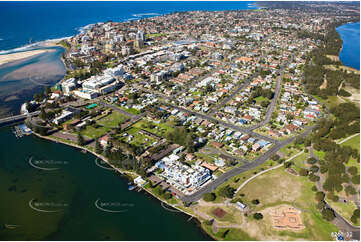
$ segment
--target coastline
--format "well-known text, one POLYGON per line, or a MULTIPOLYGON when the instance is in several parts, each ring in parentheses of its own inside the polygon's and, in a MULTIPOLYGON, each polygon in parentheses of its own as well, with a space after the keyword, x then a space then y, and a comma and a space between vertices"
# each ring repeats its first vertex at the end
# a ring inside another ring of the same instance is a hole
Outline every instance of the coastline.
POLYGON ((28 58, 35 57, 41 54, 52 52, 55 50, 45 49, 41 49, 39 50, 32 50, 20 52, 11 53, 7 54, 1 54, 0 57, 0 66, 11 63, 12 62, 22 60, 28 58))
MULTIPOLYGON (((107 160, 107 158, 85 147, 74 144, 69 143, 47 136, 43 136, 33 131, 32 134, 33 134, 37 137, 43 139, 57 143, 59 143, 82 150, 83 150, 90 153, 100 159, 104 161, 108 165, 114 169, 114 171, 120 173, 120 174, 128 177, 133 179, 131 175, 130 174, 137 176, 140 176, 134 172, 126 171, 116 167, 107 160)), ((216 241, 216 238, 207 232, 202 223, 199 219, 198 217, 171 204, 155 195, 150 191, 144 188, 141 189, 146 192, 154 198, 156 198, 159 202, 167 204, 167 206, 171 207, 178 211, 183 213, 184 214, 196 219, 197 222, 202 230, 203 234, 204 233, 211 238, 215 239, 216 241)))

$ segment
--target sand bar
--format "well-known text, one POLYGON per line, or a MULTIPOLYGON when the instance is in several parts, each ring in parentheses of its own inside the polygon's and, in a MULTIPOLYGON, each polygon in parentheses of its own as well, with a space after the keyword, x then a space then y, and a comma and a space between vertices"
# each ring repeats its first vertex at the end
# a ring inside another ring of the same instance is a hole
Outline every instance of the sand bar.
POLYGON ((50 52, 54 50, 33 50, 31 51, 27 51, 23 52, 13 53, 2 55, 0 55, 0 65, 1 65, 14 61, 30 57, 47 52, 50 52))

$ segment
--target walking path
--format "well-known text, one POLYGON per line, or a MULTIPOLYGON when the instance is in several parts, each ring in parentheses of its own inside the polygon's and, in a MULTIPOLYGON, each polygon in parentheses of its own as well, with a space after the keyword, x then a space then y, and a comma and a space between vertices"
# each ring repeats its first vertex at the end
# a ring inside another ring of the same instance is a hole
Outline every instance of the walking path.
POLYGON ((336 142, 337 144, 341 144, 356 136, 360 134, 359 133, 355 133, 357 134, 354 134, 340 141, 336 142))
MULTIPOLYGON (((278 168, 283 166, 283 163, 280 164, 276 166, 265 170, 251 177, 241 184, 240 187, 238 187, 235 193, 237 193, 246 185, 252 180, 257 177, 267 172, 278 168)), ((287 162, 291 160, 304 153, 304 151, 301 151, 285 161, 286 162, 287 162)))
MULTIPOLYGON (((335 210, 325 201, 326 202, 326 206, 330 208, 335 212, 335 216, 336 216, 333 222, 336 226, 342 230, 350 232, 352 232, 353 236, 353 239, 358 239, 360 238, 359 231, 360 227, 355 226, 351 224, 348 220, 341 215, 335 210)), ((238 188, 235 193, 239 192, 240 190, 252 180, 257 177, 267 172, 278 168, 284 165, 280 164, 276 166, 263 171, 253 176, 248 179, 243 183, 238 188)), ((337 144, 341 144, 358 135, 360 134, 358 133, 353 135, 352 135, 340 141, 336 142, 337 144)), ((304 153, 304 151, 301 151, 290 158, 286 160, 286 162, 291 160, 304 153)), ((322 187, 319 181, 317 184, 318 190, 322 191, 322 187)), ((313 149, 311 148, 310 152, 313 157, 313 149)), ((305 212, 309 210, 304 210, 305 212)))
MULTIPOLYGON (((267 172, 278 168, 284 165, 282 164, 280 164, 276 166, 263 171, 253 176, 248 179, 243 183, 240 186, 236 191, 236 193, 240 190, 248 183, 255 178, 267 172)), ((348 137, 341 141, 336 142, 337 144, 341 144, 354 137, 360 134, 358 133, 353 135, 352 135, 348 137)), ((301 151, 285 161, 286 162, 287 162, 291 160, 304 153, 304 151, 301 151)), ((312 152, 313 154, 313 151, 312 152)))

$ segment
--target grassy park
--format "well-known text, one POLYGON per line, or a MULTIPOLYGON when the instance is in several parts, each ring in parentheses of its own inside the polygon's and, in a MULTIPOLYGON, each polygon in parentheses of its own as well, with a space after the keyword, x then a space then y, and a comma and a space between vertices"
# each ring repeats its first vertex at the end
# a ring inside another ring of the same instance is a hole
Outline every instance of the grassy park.
POLYGON ((81 131, 82 135, 84 135, 91 138, 97 138, 105 134, 113 128, 117 127, 119 123, 121 123, 128 119, 127 117, 119 113, 115 112, 112 113, 96 121, 96 124, 91 125, 87 125, 86 128, 81 131))
POLYGON ((254 212, 264 212, 265 221, 261 224, 248 218, 245 227, 247 231, 255 231, 249 235, 254 236, 258 239, 270 239, 274 238, 281 239, 288 239, 292 240, 296 239, 315 240, 331 240, 330 233, 338 230, 334 225, 322 219, 320 212, 316 209, 316 202, 312 199, 315 193, 310 189, 314 184, 305 177, 295 176, 285 171, 282 167, 259 176, 246 185, 237 195, 244 194, 242 200, 252 208, 254 212), (279 231, 273 228, 270 223, 264 223, 269 220, 269 216, 265 211, 270 208, 276 207, 283 204, 286 204, 300 208, 304 210, 301 214, 302 219, 305 229, 298 232, 291 231, 279 231), (249 202, 257 198, 261 204, 255 205, 249 202), (255 226, 258 229, 251 229, 255 226))

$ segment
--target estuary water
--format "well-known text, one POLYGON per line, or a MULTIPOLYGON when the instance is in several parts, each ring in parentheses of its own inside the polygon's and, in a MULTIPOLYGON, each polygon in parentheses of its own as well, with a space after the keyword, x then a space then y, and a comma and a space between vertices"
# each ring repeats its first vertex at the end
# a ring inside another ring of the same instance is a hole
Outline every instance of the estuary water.
MULTIPOLYGON (((113 171, 101 168, 95 164, 95 156, 82 153, 75 148, 41 139, 34 136, 27 136, 17 140, 10 127, 0 128, 0 175, 1 179, 0 188, 1 199, 0 206, 0 240, 210 240, 193 220, 187 222, 189 217, 181 213, 167 211, 161 206, 159 201, 144 192, 128 191, 127 179, 113 171), (43 170, 32 166, 39 167, 49 170, 43 170)), ((105 165, 98 161, 99 165, 105 165)))
POLYGON ((360 70, 360 22, 356 22, 358 23, 350 23, 340 26, 336 29, 337 31, 340 35, 343 41, 343 45, 342 49, 340 53, 340 59, 343 63, 346 67, 347 66, 360 70))
MULTIPOLYGON (((51 86, 63 78, 65 74, 65 68, 63 63, 60 58, 64 50, 62 47, 44 47, 40 49, 47 49, 51 51, 42 54, 5 64, 0 66, 0 117, 19 113, 20 106, 27 100, 31 100, 34 94, 44 89, 46 85, 51 86)), ((37 50, 41 48, 33 48, 37 50)))

